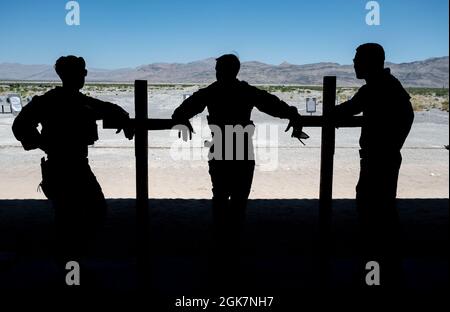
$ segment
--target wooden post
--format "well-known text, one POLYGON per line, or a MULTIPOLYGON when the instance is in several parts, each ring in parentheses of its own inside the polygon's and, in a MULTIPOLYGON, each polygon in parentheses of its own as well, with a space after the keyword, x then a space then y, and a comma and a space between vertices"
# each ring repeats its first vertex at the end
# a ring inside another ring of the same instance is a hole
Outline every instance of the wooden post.
POLYGON ((321 145, 321 158, 320 181, 319 210, 319 231, 322 238, 328 237, 331 226, 332 202, 333 169, 333 167, 335 144, 335 125, 332 116, 336 98, 336 76, 325 76, 323 82, 323 112, 321 145))
POLYGON ((317 269, 318 271, 318 280, 320 287, 325 288, 329 286, 331 274, 331 242, 330 238, 331 228, 332 206, 333 163, 335 143, 335 126, 331 116, 335 105, 336 77, 330 76, 325 76, 323 82, 323 102, 321 148, 320 188, 319 201, 319 232, 317 245, 318 255, 317 269))
POLYGON ((149 202, 148 187, 148 132, 146 124, 148 117, 148 107, 147 84, 147 80, 135 80, 135 147, 136 169, 136 228, 137 239, 136 243, 137 257, 137 271, 138 287, 145 288, 146 283, 148 283, 148 278, 150 270, 149 255, 150 242, 149 241, 149 215, 148 206, 149 202))

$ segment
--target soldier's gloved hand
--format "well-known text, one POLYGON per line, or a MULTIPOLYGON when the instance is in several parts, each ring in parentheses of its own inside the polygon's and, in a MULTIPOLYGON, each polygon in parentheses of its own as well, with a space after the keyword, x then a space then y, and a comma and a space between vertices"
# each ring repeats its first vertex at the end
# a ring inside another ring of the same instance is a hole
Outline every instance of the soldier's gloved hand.
POLYGON ((310 136, 303 132, 303 127, 300 114, 298 115, 293 118, 291 118, 287 127, 285 130, 285 132, 289 131, 290 128, 294 128, 293 129, 291 137, 297 138, 304 146, 306 144, 301 140, 304 139, 308 139, 309 137, 310 136))
POLYGON ((124 134, 127 139, 132 140, 134 137, 135 131, 134 127, 132 127, 128 126, 130 127, 126 127, 122 130, 124 130, 124 134))
POLYGON ((134 136, 135 132, 135 129, 133 125, 132 125, 130 120, 128 120, 128 121, 124 127, 123 128, 119 128, 116 132, 116 133, 120 133, 120 131, 124 130, 124 134, 127 139, 132 140, 134 136))
POLYGON ((192 139, 192 133, 195 133, 191 124, 189 121, 190 120, 176 120, 175 125, 173 128, 178 130, 178 137, 183 139, 183 141, 187 141, 192 139))

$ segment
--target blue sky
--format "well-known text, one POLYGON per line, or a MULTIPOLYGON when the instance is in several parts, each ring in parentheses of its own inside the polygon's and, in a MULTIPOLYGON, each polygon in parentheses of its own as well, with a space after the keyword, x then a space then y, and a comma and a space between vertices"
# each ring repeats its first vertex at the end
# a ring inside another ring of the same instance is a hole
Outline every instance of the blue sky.
POLYGON ((2 1, 0 3, 0 37, 2 41, 0 52, 0 62, 17 62, 27 64, 52 64, 61 55, 72 54, 85 56, 89 67, 104 68, 132 67, 155 62, 188 62, 237 51, 242 61, 255 60, 272 64, 278 64, 284 61, 296 64, 302 64, 327 61, 350 65, 356 46, 365 42, 379 42, 385 47, 388 60, 395 62, 407 62, 431 57, 448 55, 449 43, 449 0, 379 0, 381 11, 381 26, 368 26, 365 22, 367 0, 256 1, 234 0, 219 1, 169 0, 122 1, 106 0, 80 0, 80 26, 69 26, 64 22, 67 12, 65 8, 66 0, 54 0, 44 1, 26 0, 2 1))

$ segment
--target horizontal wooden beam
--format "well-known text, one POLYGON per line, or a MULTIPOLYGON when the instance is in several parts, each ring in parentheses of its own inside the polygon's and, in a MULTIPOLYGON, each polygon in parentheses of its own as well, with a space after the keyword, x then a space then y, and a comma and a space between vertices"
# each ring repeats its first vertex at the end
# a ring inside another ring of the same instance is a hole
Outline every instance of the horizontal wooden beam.
MULTIPOLYGON (((169 130, 173 128, 176 124, 172 119, 147 119, 144 121, 144 128, 147 128, 147 130, 169 130)), ((106 129, 117 129, 119 128, 118 123, 112 120, 104 120, 103 123, 103 128, 106 129)), ((131 119, 131 123, 135 128, 136 124, 136 120, 135 119, 131 119)))
MULTIPOLYGON (((338 128, 343 127, 361 127, 363 117, 361 116, 354 116, 343 120, 342 120, 335 122, 335 126, 338 128)), ((302 122, 304 127, 323 127, 324 125, 324 120, 323 116, 302 116, 302 122)))
MULTIPOLYGON (((145 122, 145 127, 149 130, 169 130, 173 128, 176 124, 172 119, 147 119, 145 122)), ((336 122, 336 128, 345 127, 361 127, 362 123, 362 116, 355 116, 350 118, 336 122)), ((303 127, 323 127, 323 116, 302 116, 303 127)), ((105 120, 103 123, 103 128, 108 129, 118 129, 117 123, 113 121, 109 121, 105 120)), ((132 124, 136 123, 135 119, 131 119, 132 124)))

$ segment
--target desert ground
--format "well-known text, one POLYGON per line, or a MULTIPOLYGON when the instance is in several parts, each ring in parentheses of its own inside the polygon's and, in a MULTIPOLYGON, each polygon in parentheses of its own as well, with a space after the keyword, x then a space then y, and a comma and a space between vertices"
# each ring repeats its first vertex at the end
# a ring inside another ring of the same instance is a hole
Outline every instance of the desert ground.
MULTIPOLYGON (((304 128, 310 137, 304 146, 284 132, 287 122, 261 113, 255 109, 252 118, 257 126, 255 138, 257 168, 255 172, 251 198, 318 198, 320 166, 320 128, 304 128)), ((443 146, 449 144, 448 93, 416 90, 411 91, 412 101, 416 110, 414 125, 403 149, 403 163, 399 179, 398 198, 448 198, 449 182, 449 152, 443 146)), ((211 194, 206 156, 207 151, 202 142, 210 137, 206 121, 206 111, 192 121, 196 133, 191 142, 185 143, 178 139, 176 130, 149 131, 149 189, 151 198, 210 198, 211 194)), ((108 198, 134 198, 135 192, 134 143, 124 138, 123 134, 115 134, 115 130, 103 129, 102 123, 98 122, 100 140, 89 150, 91 166, 108 198)), ((14 137, 11 128, 14 117, 9 114, 0 114, 0 159, 2 166, 0 185, 0 199, 44 199, 43 194, 36 191, 40 178, 39 160, 43 155, 42 151, 24 151, 14 137)), ((343 128, 336 131, 336 143, 333 198, 353 198, 359 170, 358 140, 360 132, 358 128, 343 128)), ((151 85, 149 89, 149 118, 170 118, 173 111, 182 101, 184 95, 191 94, 201 87, 193 85, 151 85)), ((87 85, 84 90, 86 94, 121 105, 134 117, 133 85, 87 85)), ((321 91, 316 87, 297 87, 269 86, 265 88, 291 105, 295 105, 305 116, 306 97, 317 97, 318 107, 316 115, 321 115, 321 91)), ((45 92, 50 86, 25 86, 10 90, 5 85, 2 90, 4 94, 19 90, 25 98, 45 92)), ((355 92, 355 88, 340 88, 337 93, 338 102, 345 101, 355 92)), ((380 106, 388 115, 390 108, 380 106)))

